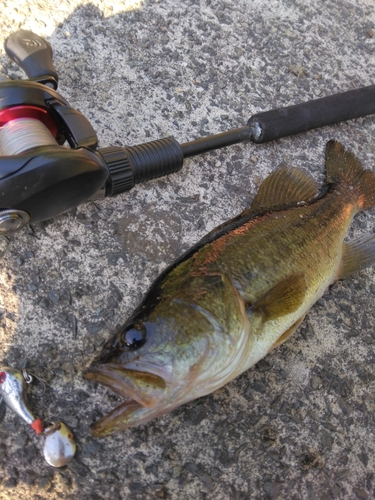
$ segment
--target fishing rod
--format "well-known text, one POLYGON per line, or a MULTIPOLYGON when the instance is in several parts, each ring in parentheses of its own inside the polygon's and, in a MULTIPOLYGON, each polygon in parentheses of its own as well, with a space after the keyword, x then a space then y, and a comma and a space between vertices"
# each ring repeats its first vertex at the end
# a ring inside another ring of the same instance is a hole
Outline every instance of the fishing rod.
POLYGON ((73 107, 56 91, 58 84, 58 75, 52 63, 52 49, 50 43, 28 30, 19 30, 8 37, 5 42, 6 53, 27 74, 28 80, 12 80, 4 75, 0 77, 0 236, 15 232, 27 224, 45 220, 60 214, 85 202, 118 194, 131 189, 136 184, 179 171, 185 159, 227 146, 250 141, 256 144, 264 143, 298 133, 375 113, 375 85, 369 86, 290 106, 260 113, 251 117, 245 126, 185 143, 179 144, 173 136, 129 147, 98 147, 98 139, 95 131, 85 116, 73 107))

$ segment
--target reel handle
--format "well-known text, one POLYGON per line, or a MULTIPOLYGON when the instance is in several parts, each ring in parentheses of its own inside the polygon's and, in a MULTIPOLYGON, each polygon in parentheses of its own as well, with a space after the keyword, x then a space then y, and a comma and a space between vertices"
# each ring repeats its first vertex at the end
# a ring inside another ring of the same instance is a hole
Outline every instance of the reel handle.
POLYGON ((52 63, 52 49, 50 43, 32 32, 27 30, 19 30, 8 37, 5 42, 5 50, 8 56, 25 72, 29 79, 51 86, 56 90, 58 83, 58 75, 52 63))

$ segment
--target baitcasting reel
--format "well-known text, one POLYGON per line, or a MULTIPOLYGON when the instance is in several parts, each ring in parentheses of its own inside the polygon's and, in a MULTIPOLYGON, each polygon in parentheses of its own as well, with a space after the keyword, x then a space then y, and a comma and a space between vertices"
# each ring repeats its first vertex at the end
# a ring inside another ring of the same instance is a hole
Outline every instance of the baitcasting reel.
POLYGON ((28 76, 29 80, 11 80, 5 76, 0 77, 0 235, 5 235, 18 230, 26 224, 45 220, 95 198, 113 196, 130 189, 137 183, 176 172, 182 168, 184 159, 220 148, 250 140, 255 143, 262 143, 315 128, 375 113, 375 85, 362 88, 296 105, 260 113, 251 117, 246 126, 180 145, 173 137, 158 140, 126 148, 118 147, 97 148, 98 140, 96 133, 86 118, 57 93, 58 76, 52 64, 52 50, 49 43, 30 31, 21 30, 10 35, 4 45, 8 55, 28 76))

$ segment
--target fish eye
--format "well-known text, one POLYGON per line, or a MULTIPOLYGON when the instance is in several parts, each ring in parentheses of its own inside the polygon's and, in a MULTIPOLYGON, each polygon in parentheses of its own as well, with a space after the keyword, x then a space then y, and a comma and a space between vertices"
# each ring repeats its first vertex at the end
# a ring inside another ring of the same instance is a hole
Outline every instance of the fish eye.
POLYGON ((129 326, 123 333, 123 339, 127 347, 134 349, 140 348, 146 341, 147 332, 146 327, 142 324, 137 323, 129 326))

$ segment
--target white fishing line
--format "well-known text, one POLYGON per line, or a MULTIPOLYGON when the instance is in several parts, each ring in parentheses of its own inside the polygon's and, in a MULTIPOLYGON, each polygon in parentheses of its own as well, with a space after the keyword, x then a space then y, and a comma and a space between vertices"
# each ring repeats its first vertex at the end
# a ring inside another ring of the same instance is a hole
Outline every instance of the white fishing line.
POLYGON ((45 125, 39 120, 31 118, 18 118, 9 122, 0 128, 0 156, 9 156, 16 155, 35 147, 50 145, 57 145, 56 141, 51 133, 45 125))

